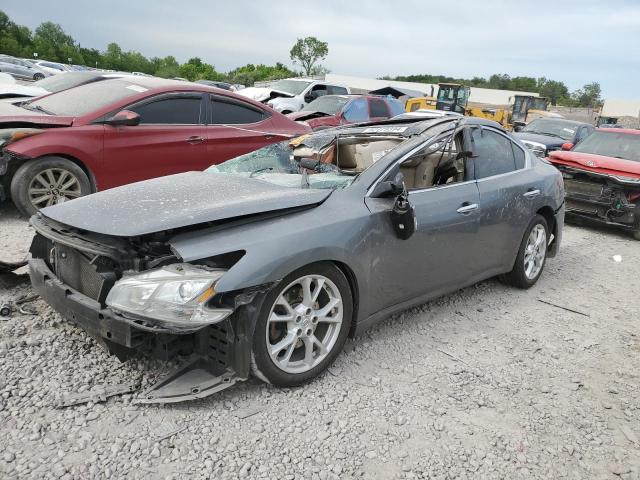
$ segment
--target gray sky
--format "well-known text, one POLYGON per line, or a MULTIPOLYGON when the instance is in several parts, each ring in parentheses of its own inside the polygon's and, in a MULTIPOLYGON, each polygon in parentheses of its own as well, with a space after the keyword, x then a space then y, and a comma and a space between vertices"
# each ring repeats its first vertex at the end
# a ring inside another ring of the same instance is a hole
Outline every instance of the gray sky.
POLYGON ((423 73, 468 77, 505 73, 563 80, 572 91, 591 81, 599 81, 605 97, 639 99, 640 0, 543 0, 531 1, 481 0, 435 1, 405 0, 401 2, 345 0, 279 0, 265 2, 238 0, 223 2, 200 0, 111 0, 107 2, 68 0, 8 0, 0 7, 16 22, 34 29, 40 22, 48 20, 58 23, 83 46, 103 49, 113 40, 126 50, 137 50, 147 56, 173 55, 181 62, 197 55, 221 72, 249 63, 290 63, 288 51, 297 38, 312 35, 329 43, 329 56, 323 64, 334 73, 371 77, 423 73))

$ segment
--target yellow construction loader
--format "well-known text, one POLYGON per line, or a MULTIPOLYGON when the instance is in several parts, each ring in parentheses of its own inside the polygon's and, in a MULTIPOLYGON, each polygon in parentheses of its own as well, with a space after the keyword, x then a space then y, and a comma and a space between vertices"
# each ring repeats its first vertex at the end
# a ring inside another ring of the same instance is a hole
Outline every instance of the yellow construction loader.
POLYGON ((414 111, 420 109, 434 109, 459 113, 468 116, 483 118, 497 122, 510 131, 516 125, 524 125, 534 117, 552 115, 547 111, 548 101, 545 97, 536 97, 528 95, 515 95, 511 108, 491 108, 479 106, 469 106, 468 103, 470 91, 470 87, 452 83, 440 83, 437 97, 422 97, 409 99, 406 104, 406 111, 414 111))

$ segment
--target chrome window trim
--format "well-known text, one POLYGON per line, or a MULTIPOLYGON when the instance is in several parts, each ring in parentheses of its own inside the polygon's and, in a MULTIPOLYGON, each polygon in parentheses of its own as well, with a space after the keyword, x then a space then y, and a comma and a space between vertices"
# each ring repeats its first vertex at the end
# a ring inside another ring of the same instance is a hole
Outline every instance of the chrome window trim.
POLYGON ((417 193, 422 193, 432 191, 440 190, 452 187, 454 187, 478 182, 475 180, 466 180, 468 181, 457 182, 441 185, 424 188, 409 190, 407 192, 409 195, 417 193))

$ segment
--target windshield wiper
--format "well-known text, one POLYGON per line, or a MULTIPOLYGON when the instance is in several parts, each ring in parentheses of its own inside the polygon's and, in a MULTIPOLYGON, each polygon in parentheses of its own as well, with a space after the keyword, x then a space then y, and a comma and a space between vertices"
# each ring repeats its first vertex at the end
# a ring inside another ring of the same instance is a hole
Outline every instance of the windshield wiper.
POLYGON ((30 103, 20 105, 22 109, 23 108, 32 111, 38 111, 44 113, 48 115, 54 115, 54 113, 49 111, 38 105, 34 105, 30 103))
POLYGON ((251 173, 248 178, 252 178, 254 175, 264 171, 270 171, 275 169, 272 167, 264 167, 266 168, 261 168, 251 172, 251 173))

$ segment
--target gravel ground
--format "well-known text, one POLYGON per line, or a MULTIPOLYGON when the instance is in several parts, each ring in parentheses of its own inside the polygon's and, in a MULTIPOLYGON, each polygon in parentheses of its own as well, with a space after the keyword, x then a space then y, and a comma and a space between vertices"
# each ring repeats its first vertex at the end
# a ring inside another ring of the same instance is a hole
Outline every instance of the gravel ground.
MULTIPOLYGON (((15 314, 11 319, 0 319, 0 478, 254 478, 287 479, 501 478, 640 479, 640 333, 638 312, 640 308, 640 243, 621 233, 567 226, 561 255, 548 263, 540 282, 529 292, 511 289, 491 280, 397 315, 362 337, 347 342, 346 350, 322 378, 298 389, 279 389, 251 381, 204 400, 169 406, 138 406, 131 404, 131 395, 110 398, 107 402, 58 409, 55 405, 62 393, 85 391, 133 380, 149 385, 167 367, 143 360, 122 364, 102 351, 83 331, 66 323, 41 300, 31 303, 38 315, 15 314), (161 440, 171 429, 180 433, 161 440), (573 309, 575 313, 541 301, 573 309)), ((0 210, 0 245, 3 258, 18 259, 26 252, 31 230, 9 209, 0 210)), ((29 285, 5 281, 0 288, 0 302, 30 293, 29 285)))

